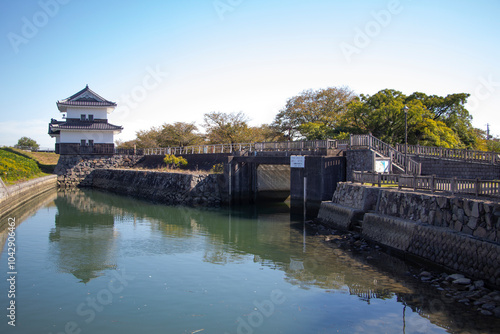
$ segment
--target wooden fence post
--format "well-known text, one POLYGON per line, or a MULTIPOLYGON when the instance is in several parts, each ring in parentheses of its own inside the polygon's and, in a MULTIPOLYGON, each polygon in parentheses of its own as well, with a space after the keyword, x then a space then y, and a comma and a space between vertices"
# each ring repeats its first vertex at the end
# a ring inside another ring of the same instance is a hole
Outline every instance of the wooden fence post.
POLYGON ((364 183, 364 171, 361 171, 361 180, 360 181, 362 182, 360 182, 362 186, 364 183))
POLYGON ((451 181, 451 189, 452 195, 454 195, 457 189, 456 190, 457 186, 457 177, 453 177, 451 181))
POLYGON ((418 190, 417 189, 417 181, 415 173, 413 176, 413 183, 414 191, 418 190))
POLYGON ((480 187, 481 189, 480 179, 478 178, 476 178, 475 183, 475 195, 478 196, 479 196, 481 192, 481 191, 480 187))
POLYGON ((378 187, 381 187, 382 175, 381 173, 376 174, 378 175, 378 187))
POLYGON ((433 174, 431 177, 431 192, 434 193, 435 191, 435 176, 437 176, 433 174))

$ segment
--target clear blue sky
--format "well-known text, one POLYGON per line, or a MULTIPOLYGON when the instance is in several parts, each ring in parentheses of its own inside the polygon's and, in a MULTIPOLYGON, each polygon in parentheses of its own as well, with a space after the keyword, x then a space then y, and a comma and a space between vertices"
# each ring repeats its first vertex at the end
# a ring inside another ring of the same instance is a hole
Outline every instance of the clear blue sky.
POLYGON ((55 103, 82 89, 86 84, 100 95, 120 105, 110 117, 110 123, 124 126, 125 130, 117 137, 124 140, 134 139, 136 130, 178 121, 202 123, 204 112, 243 112, 250 116, 252 126, 271 122, 289 98, 306 89, 347 86, 359 94, 373 94, 384 88, 396 89, 408 94, 416 91, 440 95, 465 92, 474 95, 469 107, 475 126, 484 129, 489 122, 493 135, 500 135, 500 19, 500 0, 462 1, 398 0, 382 1, 330 1, 221 0, 163 1, 0 0, 0 74, 0 145, 14 145, 21 136, 29 136, 43 146, 53 147, 55 141, 46 134, 50 118, 62 119, 55 103))

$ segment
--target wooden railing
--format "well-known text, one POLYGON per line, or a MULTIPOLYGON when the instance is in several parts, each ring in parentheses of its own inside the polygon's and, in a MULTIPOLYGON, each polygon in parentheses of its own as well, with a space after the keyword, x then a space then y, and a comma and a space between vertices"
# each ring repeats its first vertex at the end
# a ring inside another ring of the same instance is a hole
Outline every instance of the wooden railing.
POLYGON ((251 152, 255 151, 255 143, 239 143, 237 144, 225 144, 207 145, 203 145, 180 147, 156 148, 149 148, 143 149, 144 155, 159 155, 172 154, 176 155, 189 154, 204 154, 227 153, 232 153, 238 151, 244 151, 251 152))
MULTIPOLYGON (((433 147, 416 145, 408 145, 408 154, 415 155, 432 157, 448 159, 460 160, 472 162, 478 162, 492 164, 500 164, 500 156, 497 152, 492 152, 478 151, 462 149, 453 149, 437 147, 433 147)), ((397 144, 395 148, 404 153, 405 148, 405 144, 397 144)))
MULTIPOLYGON (((339 145, 347 145, 349 141, 327 140, 316 140, 312 141, 296 141, 274 142, 240 143, 207 145, 201 145, 181 147, 155 148, 140 149, 144 155, 159 155, 172 154, 176 155, 189 154, 212 154, 216 153, 253 152, 292 152, 296 151, 305 152, 313 152, 321 150, 335 149, 339 148, 339 145)), ((119 154, 124 154, 119 151, 115 151, 119 154)), ((130 151, 122 151, 126 152, 130 151)))
POLYGON ((255 143, 255 149, 257 152, 268 151, 313 151, 323 149, 337 149, 340 141, 328 139, 326 140, 300 141, 269 142, 261 142, 255 143))
POLYGON ((453 194, 466 194, 478 196, 500 196, 500 180, 465 179, 437 177, 434 175, 427 176, 407 175, 376 173, 358 171, 354 171, 352 177, 352 182, 363 183, 381 186, 384 185, 391 185, 398 186, 399 189, 405 188, 415 190, 427 190, 433 192, 439 191, 446 192, 453 194))
POLYGON ((415 161, 408 156, 405 156, 405 154, 370 134, 368 135, 351 135, 349 145, 351 149, 363 148, 367 148, 372 150, 387 158, 391 158, 392 162, 408 174, 413 174, 420 175, 421 171, 421 164, 415 161))

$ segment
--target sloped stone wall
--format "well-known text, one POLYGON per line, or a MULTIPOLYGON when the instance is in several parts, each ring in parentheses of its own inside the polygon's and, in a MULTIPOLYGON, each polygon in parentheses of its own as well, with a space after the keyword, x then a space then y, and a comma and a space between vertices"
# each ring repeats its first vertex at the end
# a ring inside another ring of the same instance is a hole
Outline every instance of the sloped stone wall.
POLYGON ((120 169, 97 169, 90 176, 90 183, 93 188, 100 189, 134 197, 150 200, 155 202, 173 205, 178 204, 197 206, 219 206, 222 201, 222 197, 219 184, 224 181, 223 175, 217 174, 193 174, 171 173, 151 171, 144 171, 120 169))

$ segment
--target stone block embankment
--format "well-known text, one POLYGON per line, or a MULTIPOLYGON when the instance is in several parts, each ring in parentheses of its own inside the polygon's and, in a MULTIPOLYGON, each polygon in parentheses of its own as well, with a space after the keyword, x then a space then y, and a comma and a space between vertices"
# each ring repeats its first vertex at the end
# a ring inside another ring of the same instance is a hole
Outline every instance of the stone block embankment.
POLYGON ((98 169, 93 171, 89 178, 90 185, 94 188, 153 201, 155 202, 173 205, 180 204, 184 205, 203 206, 219 206, 223 200, 223 195, 220 189, 224 179, 223 175, 217 174, 189 174, 134 170, 120 169, 98 169))
POLYGON ((318 218, 322 219, 323 222, 331 227, 338 228, 342 230, 351 230, 353 227, 355 222, 363 217, 364 211, 356 209, 346 206, 334 203, 325 202, 321 204, 318 215, 318 218))
POLYGON ((352 229, 356 222, 363 219, 363 215, 365 212, 375 210, 377 204, 379 193, 379 189, 348 183, 338 183, 337 188, 332 198, 332 202, 323 202, 320 207, 318 217, 323 220, 323 222, 332 227, 344 230, 348 230, 352 229))
POLYGON ((363 215, 361 227, 363 236, 378 243, 400 251, 405 255, 426 260, 456 272, 460 272, 472 278, 483 280, 500 288, 500 202, 473 198, 466 198, 441 194, 420 193, 357 185, 358 184, 343 183, 338 186, 332 202, 322 202, 319 218, 329 225, 342 229, 352 227, 345 222, 356 209, 363 215), (334 211, 337 214, 327 214, 334 211))
POLYGON ((85 155, 61 155, 54 172, 57 176, 58 188, 69 188, 77 186, 91 186, 91 179, 89 176, 94 170, 101 169, 127 167, 132 167, 144 157, 131 155, 129 156, 123 155, 107 156, 85 155))
POLYGON ((2 184, 0 192, 0 216, 2 217, 34 197, 51 189, 57 188, 57 175, 49 175, 6 187, 2 184))

